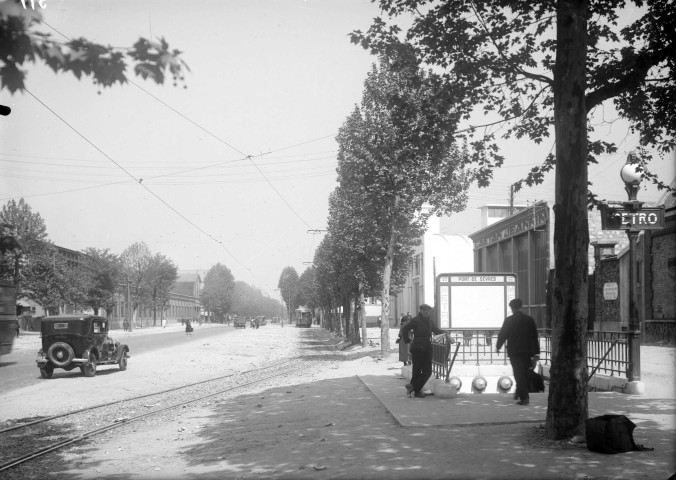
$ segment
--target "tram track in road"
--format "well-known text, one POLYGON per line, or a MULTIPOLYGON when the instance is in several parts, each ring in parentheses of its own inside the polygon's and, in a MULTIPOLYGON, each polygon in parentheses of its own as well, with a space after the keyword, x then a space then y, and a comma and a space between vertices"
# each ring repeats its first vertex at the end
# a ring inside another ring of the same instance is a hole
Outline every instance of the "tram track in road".
MULTIPOLYGON (((44 456, 50 453, 84 441, 108 431, 117 429, 146 418, 155 416, 208 399, 233 393, 238 394, 272 379, 299 374, 303 370, 311 368, 315 362, 310 362, 300 369, 297 357, 284 361, 258 368, 222 376, 149 394, 140 395, 39 419, 0 430, 0 473, 44 456), (75 435, 69 430, 82 430, 75 435), (272 369, 275 369, 273 374, 265 374, 272 369)), ((336 349, 326 344, 324 339, 321 343, 322 350, 335 355, 336 349)))

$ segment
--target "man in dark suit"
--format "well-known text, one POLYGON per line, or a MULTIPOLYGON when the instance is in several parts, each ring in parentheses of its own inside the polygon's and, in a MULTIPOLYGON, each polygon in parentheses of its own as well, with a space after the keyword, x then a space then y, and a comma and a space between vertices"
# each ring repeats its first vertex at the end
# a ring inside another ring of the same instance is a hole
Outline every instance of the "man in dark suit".
MULTIPOLYGON (((431 338, 433 333, 438 335, 446 333, 437 327, 431 317, 432 307, 426 304, 422 304, 419 308, 419 313, 415 318, 404 325, 400 330, 400 334, 403 341, 410 344, 410 351, 412 359, 412 374, 411 383, 405 385, 406 391, 409 396, 413 393, 419 398, 424 398, 425 395, 422 390, 432 373, 432 353, 431 338), (409 336, 409 332, 413 332, 413 340, 411 341, 409 336)), ((447 341, 451 341, 449 336, 447 341)))
POLYGON ((521 299, 514 299, 508 302, 513 314, 506 318, 499 333, 496 348, 499 354, 501 348, 507 341, 507 352, 513 369, 513 373, 516 383, 516 391, 517 405, 529 405, 529 390, 528 373, 531 367, 532 357, 540 354, 540 349, 537 329, 533 318, 521 312, 522 303, 521 299))

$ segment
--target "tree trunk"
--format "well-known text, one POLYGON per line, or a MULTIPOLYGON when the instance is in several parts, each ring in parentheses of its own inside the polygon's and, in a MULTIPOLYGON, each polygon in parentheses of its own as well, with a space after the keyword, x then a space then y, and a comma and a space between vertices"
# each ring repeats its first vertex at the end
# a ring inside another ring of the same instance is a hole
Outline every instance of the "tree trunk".
POLYGON ((360 324, 359 320, 361 315, 360 302, 360 295, 355 295, 353 302, 354 304, 352 319, 352 343, 356 344, 360 343, 360 324))
POLYGON ((359 324, 361 328, 361 343, 363 347, 366 347, 367 341, 367 330, 365 318, 365 301, 363 292, 360 287, 359 304, 359 324))
POLYGON ((587 209, 587 130, 585 96, 586 86, 585 63, 587 53, 586 26, 587 1, 583 0, 559 0, 557 7, 557 54, 554 75, 554 106, 556 141, 556 171, 554 248, 555 262, 552 303, 552 361, 546 425, 546 434, 549 439, 561 439, 584 433, 584 426, 588 413, 587 383, 588 379, 586 337, 587 321, 588 255, 589 239, 587 209))
POLYGON ((344 330, 344 336, 347 340, 350 334, 351 308, 351 301, 348 295, 343 297, 343 313, 342 318, 344 330))
MULTIPOLYGON (((382 302, 381 317, 382 321, 381 326, 381 354, 383 358, 387 358, 390 353, 389 328, 390 294, 390 288, 393 265, 395 241, 396 236, 395 227, 393 224, 388 241, 382 280, 383 286, 381 302, 382 302)), ((395 205, 397 203, 395 199, 395 205)))

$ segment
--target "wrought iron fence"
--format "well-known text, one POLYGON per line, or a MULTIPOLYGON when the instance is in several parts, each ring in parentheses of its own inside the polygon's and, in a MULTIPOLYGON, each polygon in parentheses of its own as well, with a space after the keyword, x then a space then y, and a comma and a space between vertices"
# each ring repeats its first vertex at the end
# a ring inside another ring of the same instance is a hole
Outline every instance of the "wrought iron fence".
MULTIPOLYGON (((596 374, 626 378, 629 361, 628 341, 626 332, 611 332, 589 331, 587 335, 587 357, 588 371, 590 378, 596 374)), ((504 346, 501 354, 497 354, 495 347, 498 330, 476 329, 474 330, 450 330, 451 338, 460 345, 455 361, 458 364, 484 365, 489 364, 508 365, 508 360, 504 346)), ((445 339, 439 342, 432 341, 432 370, 435 377, 444 378, 455 348, 454 344, 446 344, 445 339)), ((540 362, 545 365, 551 365, 551 329, 539 329, 540 352, 540 362)))

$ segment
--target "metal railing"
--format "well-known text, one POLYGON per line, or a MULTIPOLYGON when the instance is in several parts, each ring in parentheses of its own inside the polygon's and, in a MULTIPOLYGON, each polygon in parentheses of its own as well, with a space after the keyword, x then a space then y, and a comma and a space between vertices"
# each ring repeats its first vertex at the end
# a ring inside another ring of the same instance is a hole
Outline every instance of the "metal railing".
MULTIPOLYGON (((626 378, 629 360, 627 332, 610 332, 588 331, 587 336, 587 360, 589 377, 598 374, 626 378)), ((497 354, 495 347, 498 331, 485 329, 475 329, 473 330, 450 330, 451 338, 460 345, 456 359, 456 364, 465 364, 480 365, 493 364, 508 365, 508 359, 504 345, 501 354, 497 354)), ((450 361, 449 356, 455 349, 454 344, 449 345, 443 340, 439 342, 432 341, 432 370, 435 377, 444 378, 450 361)), ((540 352, 540 362, 545 365, 551 365, 551 329, 539 329, 540 352)))

